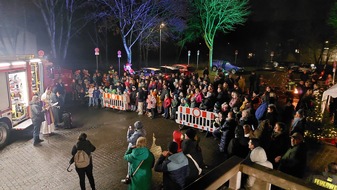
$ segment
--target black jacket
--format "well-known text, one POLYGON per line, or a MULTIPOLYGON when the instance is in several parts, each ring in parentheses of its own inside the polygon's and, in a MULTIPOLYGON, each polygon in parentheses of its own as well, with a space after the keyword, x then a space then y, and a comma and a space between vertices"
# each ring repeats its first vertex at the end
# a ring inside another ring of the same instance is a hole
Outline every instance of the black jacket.
POLYGON ((73 146, 71 153, 73 157, 72 158, 70 161, 70 163, 73 163, 74 161, 74 156, 77 152, 77 150, 83 150, 89 155, 90 159, 90 164, 92 164, 92 160, 91 153, 95 151, 96 149, 96 147, 88 140, 80 140, 76 143, 77 144, 73 146))

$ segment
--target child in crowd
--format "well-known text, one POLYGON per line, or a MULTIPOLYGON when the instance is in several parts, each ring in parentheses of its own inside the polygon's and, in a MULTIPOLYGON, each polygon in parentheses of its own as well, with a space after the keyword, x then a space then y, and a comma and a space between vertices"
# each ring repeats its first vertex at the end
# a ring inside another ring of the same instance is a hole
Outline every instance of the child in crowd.
POLYGON ((93 85, 89 85, 88 94, 89 99, 88 106, 90 107, 96 105, 94 103, 94 99, 93 94, 95 89, 93 85))

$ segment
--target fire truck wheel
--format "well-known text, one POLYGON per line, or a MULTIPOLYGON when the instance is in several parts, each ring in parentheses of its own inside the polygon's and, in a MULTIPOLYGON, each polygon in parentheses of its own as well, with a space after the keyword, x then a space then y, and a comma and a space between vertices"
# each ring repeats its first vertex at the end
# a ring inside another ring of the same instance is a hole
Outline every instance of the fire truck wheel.
POLYGON ((9 133, 9 128, 7 124, 3 122, 0 122, 0 148, 3 148, 6 144, 8 139, 9 133))

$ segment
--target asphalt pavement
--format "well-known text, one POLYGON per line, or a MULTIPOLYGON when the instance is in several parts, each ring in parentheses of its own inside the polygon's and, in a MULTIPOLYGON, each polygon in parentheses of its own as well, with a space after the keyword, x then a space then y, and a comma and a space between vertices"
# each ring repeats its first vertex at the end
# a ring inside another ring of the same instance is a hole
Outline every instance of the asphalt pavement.
MULTIPOLYGON (((78 177, 73 165, 71 166, 72 172, 67 172, 68 162, 71 157, 71 150, 78 136, 82 132, 86 132, 90 141, 95 145, 97 149, 93 154, 94 174, 97 189, 102 190, 128 189, 126 185, 119 182, 125 177, 127 169, 127 162, 122 158, 127 148, 126 133, 128 126, 138 120, 142 121, 147 132, 148 146, 158 158, 162 150, 166 149, 167 145, 172 139, 172 134, 174 130, 178 130, 178 125, 172 120, 168 120, 159 117, 154 119, 151 119, 145 116, 139 116, 134 112, 127 112, 108 109, 87 108, 85 105, 80 106, 72 106, 66 109, 72 113, 74 128, 57 130, 54 135, 41 137, 45 140, 39 148, 32 145, 32 128, 22 131, 13 131, 9 145, 0 151, 0 190, 73 190, 80 189, 78 177), (153 143, 153 136, 156 138, 155 143, 153 143)), ((337 151, 336 147, 328 145, 315 145, 310 146, 308 161, 308 175, 320 173, 329 162, 337 161, 337 151)), ((205 137, 205 133, 199 131, 198 134, 201 138, 200 145, 202 149, 205 162, 211 169, 225 160, 224 154, 218 151, 218 142, 211 137, 205 137)), ((163 177, 160 173, 153 172, 153 189, 159 189, 163 177)), ((86 179, 87 189, 91 187, 86 179)))

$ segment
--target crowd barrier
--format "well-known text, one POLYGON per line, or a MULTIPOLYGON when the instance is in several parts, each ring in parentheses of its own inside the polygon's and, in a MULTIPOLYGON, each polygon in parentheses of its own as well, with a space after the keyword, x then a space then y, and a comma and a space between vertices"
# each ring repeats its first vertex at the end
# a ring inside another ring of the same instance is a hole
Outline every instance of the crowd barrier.
POLYGON ((127 110, 127 99, 126 97, 122 95, 118 95, 109 93, 103 93, 103 107, 111 108, 124 111, 127 110))
POLYGON ((201 110, 198 108, 192 108, 180 106, 178 108, 176 120, 175 120, 178 124, 195 128, 203 130, 210 132, 214 132, 213 122, 217 116, 217 114, 216 113, 203 110, 201 110))

